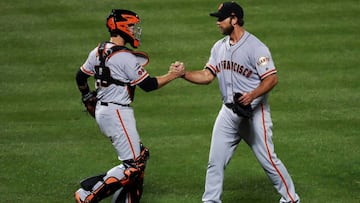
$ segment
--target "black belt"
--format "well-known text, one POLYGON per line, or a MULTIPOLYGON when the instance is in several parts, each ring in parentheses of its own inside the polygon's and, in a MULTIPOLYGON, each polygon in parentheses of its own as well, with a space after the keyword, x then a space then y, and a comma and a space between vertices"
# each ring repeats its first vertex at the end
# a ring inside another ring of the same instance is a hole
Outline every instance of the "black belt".
POLYGON ((234 105, 234 103, 225 103, 225 106, 230 109, 232 109, 234 105))
POLYGON ((126 107, 130 107, 130 104, 122 104, 114 102, 100 102, 100 105, 104 106, 108 106, 109 103, 121 106, 126 107))

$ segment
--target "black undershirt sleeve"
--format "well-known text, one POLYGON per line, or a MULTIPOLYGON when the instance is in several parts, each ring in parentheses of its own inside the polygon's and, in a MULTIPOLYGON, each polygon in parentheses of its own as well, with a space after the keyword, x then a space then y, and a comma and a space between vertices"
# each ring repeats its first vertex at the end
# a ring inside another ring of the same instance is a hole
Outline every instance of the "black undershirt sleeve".
POLYGON ((76 79, 77 85, 78 87, 82 86, 86 86, 86 89, 80 89, 79 87, 80 92, 83 94, 85 94, 89 92, 90 91, 88 86, 87 84, 87 80, 90 76, 86 74, 80 70, 79 69, 76 75, 76 79))
POLYGON ((148 92, 158 89, 158 83, 156 78, 154 77, 150 77, 150 76, 146 78, 140 83, 138 85, 141 89, 147 92, 148 92))
POLYGON ((216 77, 217 75, 213 72, 211 68, 207 67, 204 68, 207 69, 216 77))

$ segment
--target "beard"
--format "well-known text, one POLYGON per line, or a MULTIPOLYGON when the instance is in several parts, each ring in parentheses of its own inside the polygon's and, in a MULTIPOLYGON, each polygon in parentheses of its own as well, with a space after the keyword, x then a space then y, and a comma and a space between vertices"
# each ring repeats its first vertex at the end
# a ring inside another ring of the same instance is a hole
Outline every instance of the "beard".
POLYGON ((234 28, 230 23, 229 26, 223 28, 222 30, 222 34, 225 35, 229 35, 233 32, 234 28))

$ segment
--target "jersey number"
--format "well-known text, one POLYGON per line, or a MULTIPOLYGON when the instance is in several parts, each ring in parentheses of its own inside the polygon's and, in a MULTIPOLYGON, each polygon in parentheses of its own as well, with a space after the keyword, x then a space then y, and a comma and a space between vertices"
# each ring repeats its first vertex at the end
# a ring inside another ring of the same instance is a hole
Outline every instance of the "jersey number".
POLYGON ((109 68, 105 66, 106 67, 99 66, 95 66, 95 76, 94 76, 96 80, 96 86, 99 87, 108 87, 111 83, 111 79, 110 70, 109 68))

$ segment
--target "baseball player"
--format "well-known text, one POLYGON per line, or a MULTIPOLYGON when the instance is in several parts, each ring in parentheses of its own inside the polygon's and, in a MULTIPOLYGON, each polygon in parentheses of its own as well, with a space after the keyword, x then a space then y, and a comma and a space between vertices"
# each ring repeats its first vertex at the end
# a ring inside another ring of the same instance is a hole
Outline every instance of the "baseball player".
POLYGON ((116 192, 117 196, 113 198, 113 202, 122 203, 138 203, 141 197, 142 191, 144 172, 149 153, 148 149, 141 144, 140 138, 136 127, 136 123, 133 109, 130 105, 134 100, 135 87, 138 86, 146 92, 152 91, 160 88, 176 78, 182 75, 184 71, 170 71, 163 76, 151 77, 144 67, 148 62, 148 56, 144 53, 134 51, 124 46, 128 43, 134 48, 138 47, 140 43, 140 39, 141 29, 138 25, 140 19, 137 14, 129 10, 113 9, 107 18, 106 25, 110 34, 110 41, 101 43, 89 53, 88 57, 76 75, 76 80, 78 88, 82 95, 82 99, 88 110, 95 110, 95 112, 89 112, 94 116, 99 127, 102 132, 111 142, 116 151, 121 164, 114 167, 105 173, 88 178, 80 183, 81 187, 75 193, 75 200, 79 203, 95 203, 116 192), (90 76, 94 76, 96 83, 96 92, 90 91, 87 80, 90 76), (90 106, 95 103, 95 108, 90 106))
MULTIPOLYGON (((272 123, 268 99, 269 93, 273 87, 277 84, 278 80, 273 60, 269 50, 265 44, 243 28, 243 10, 240 5, 234 2, 225 2, 220 5, 217 12, 211 13, 210 15, 217 18, 217 25, 222 33, 225 37, 216 42, 212 48, 210 57, 203 70, 193 71, 186 71, 182 77, 188 81, 197 84, 210 84, 217 76, 223 104, 217 117, 213 128, 209 159, 206 177, 205 189, 202 199, 203 203, 221 203, 221 198, 224 176, 224 171, 241 140, 243 140, 248 144, 267 175, 273 184, 275 188, 281 196, 280 203, 300 203, 299 196, 296 194, 294 184, 287 170, 275 153, 272 138, 272 123)), ((183 67, 178 61, 177 65, 173 64, 172 69, 183 67)))

